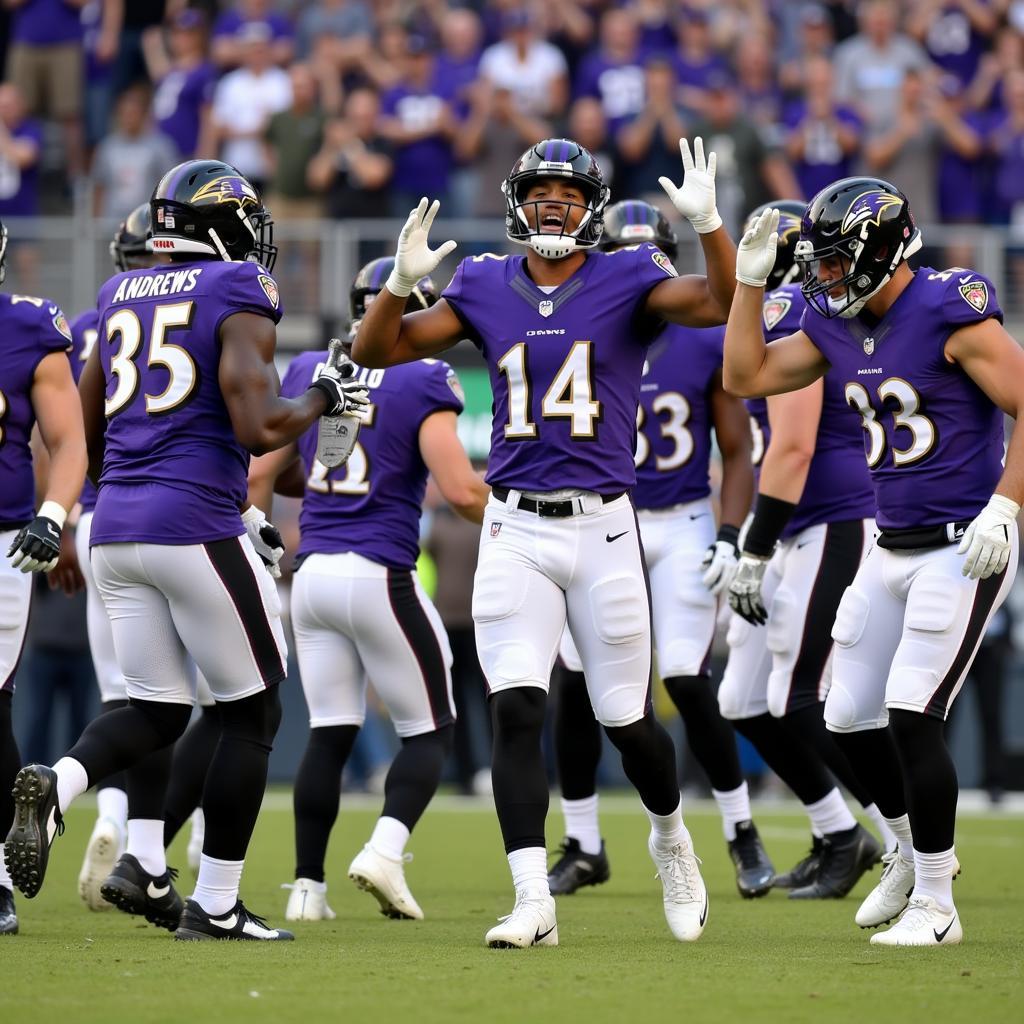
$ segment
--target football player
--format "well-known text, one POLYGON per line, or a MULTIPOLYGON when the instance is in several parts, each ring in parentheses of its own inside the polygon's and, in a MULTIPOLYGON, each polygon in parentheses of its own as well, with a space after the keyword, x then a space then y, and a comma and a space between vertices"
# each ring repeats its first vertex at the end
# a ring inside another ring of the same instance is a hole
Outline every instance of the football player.
POLYGON ((1002 326, 1001 310, 991 282, 969 268, 912 270, 907 261, 922 245, 906 196, 887 180, 859 177, 833 183, 813 198, 804 216, 796 252, 808 306, 799 330, 766 346, 760 327, 764 284, 775 262, 777 212, 765 211, 743 237, 737 262, 738 287, 725 339, 725 384, 743 396, 779 394, 806 387, 829 371, 843 381, 848 415, 859 416, 877 503, 878 537, 841 599, 834 625, 833 677, 824 716, 899 841, 881 880, 856 913, 857 924, 875 927, 901 914, 895 926, 872 937, 872 944, 932 947, 960 943, 963 931, 952 897, 952 880, 958 868, 954 847, 957 778, 943 735, 944 723, 989 621, 1011 586, 1018 559, 1017 513, 1024 495, 1024 434, 1018 414, 1024 405, 1024 353, 1002 326), (1003 413, 1017 418, 1003 466, 1003 413))
MULTIPOLYGON (((287 920, 311 920, 335 917, 326 902, 325 861, 329 836, 338 812, 342 772, 365 716, 366 681, 372 681, 402 741, 385 781, 383 810, 370 838, 348 868, 349 879, 376 898, 384 915, 398 919, 422 919, 424 914, 407 886, 403 868, 409 836, 435 793, 451 744, 455 714, 450 681, 451 655, 443 624, 415 576, 421 509, 429 471, 446 500, 464 517, 480 523, 490 490, 473 469, 456 433, 456 419, 464 404, 456 373, 443 361, 429 360, 382 370, 355 370, 368 387, 371 403, 354 449, 344 466, 329 470, 316 459, 317 432, 311 428, 295 443, 254 461, 250 471, 250 500, 269 507, 275 480, 299 458, 305 485, 300 520, 299 565, 292 582, 291 616, 303 689, 310 712, 310 737, 294 786, 296 873, 286 912, 287 920)), ((358 272, 350 292, 350 315, 356 326, 394 269, 394 258, 372 260, 358 272)), ((327 357, 323 350, 301 354, 292 362, 282 384, 282 395, 299 394, 313 380, 327 357)), ((438 298, 432 281, 428 276, 417 281, 405 304, 409 312, 429 308, 438 298)))
POLYGON ((359 327, 352 356, 360 365, 389 366, 434 355, 468 335, 479 346, 488 365, 495 402, 488 476, 493 491, 485 513, 473 599, 477 646, 489 689, 494 736, 492 771, 494 797, 516 893, 514 910, 485 936, 492 948, 558 944, 555 905, 549 891, 544 833, 548 788, 540 742, 551 670, 566 621, 579 647, 594 713, 622 755, 625 772, 638 790, 653 827, 648 846, 663 884, 665 914, 676 939, 697 940, 707 920, 707 894, 682 816, 672 740, 652 715, 650 696, 651 647, 650 612, 641 547, 632 500, 637 406, 646 351, 663 319, 703 327, 723 322, 731 296, 735 251, 715 207, 714 154, 705 162, 702 140, 680 143, 686 173, 682 188, 661 180, 677 208, 700 233, 710 277, 678 277, 668 257, 650 242, 611 253, 596 252, 609 193, 593 155, 572 140, 549 139, 530 147, 517 161, 503 184, 508 239, 527 247, 525 256, 482 255, 463 260, 439 302, 429 310, 403 315, 406 297, 418 279, 433 270, 456 243, 429 250, 428 233, 439 205, 423 199, 406 222, 398 243, 395 269, 359 327))
MULTIPOLYGON (((722 328, 695 329, 668 324, 649 350, 640 387, 634 497, 650 584, 658 669, 684 723, 688 742, 710 781, 742 896, 762 896, 770 890, 774 873, 752 821, 748 789, 742 774, 733 730, 720 715, 709 675, 709 661, 718 608, 717 596, 728 584, 736 565, 738 530, 750 507, 753 488, 750 429, 742 401, 726 393, 721 384, 722 328), (721 524, 716 534, 709 475, 713 428, 722 455, 721 524)), ((551 893, 558 896, 609 878, 609 864, 600 833, 596 776, 602 738, 587 697, 579 656, 567 630, 560 651, 565 668, 557 704, 555 741, 566 831, 560 858, 548 874, 551 893)), ((626 200, 608 208, 600 248, 606 252, 645 242, 653 243, 674 262, 677 254, 677 237, 662 212, 644 201, 626 200)))
POLYGON ((111 622, 119 666, 126 680, 129 705, 98 717, 53 768, 30 764, 15 780, 16 816, 6 846, 8 865, 17 888, 31 898, 43 884, 51 843, 66 809, 93 782, 125 768, 132 806, 142 825, 132 837, 139 867, 114 868, 136 887, 139 910, 183 939, 290 939, 249 912, 237 896, 244 858, 265 787, 268 754, 281 716, 277 685, 285 676, 285 646, 274 585, 253 543, 261 542, 259 522, 242 522, 249 452, 263 453, 293 441, 324 413, 335 414, 366 404, 366 387, 325 373, 295 399, 281 399, 273 360, 281 302, 273 277, 272 220, 252 185, 233 168, 216 160, 180 163, 159 180, 151 200, 153 250, 171 255, 173 265, 116 274, 99 292, 98 338, 79 381, 93 478, 102 473, 91 529, 92 569, 111 622), (203 800, 207 826, 197 885, 182 912, 163 855, 163 810, 167 765, 148 756, 174 742, 186 727, 196 694, 190 655, 205 676, 219 707, 221 738, 208 773, 203 800))
MULTIPOLYGON (((831 371, 802 391, 748 402, 761 453, 758 468, 758 497, 753 517, 744 535, 743 556, 728 595, 735 612, 728 631, 729 658, 719 693, 721 712, 752 742, 770 766, 797 794, 809 817, 813 836, 811 854, 774 883, 790 890, 791 898, 838 898, 846 895, 883 852, 872 835, 856 822, 834 781, 836 777, 858 800, 892 846, 896 841, 825 724, 821 713, 830 680, 831 628, 841 595, 851 581, 874 536, 875 497, 863 458, 860 425, 845 412, 844 381, 831 371)), ((795 250, 804 204, 792 200, 774 204, 780 211, 777 250, 760 316, 768 342, 797 330, 805 304, 796 276, 795 250)), ((748 225, 767 207, 752 212, 748 225)))
MULTIPOLYGON (((0 361, 0 549, 8 557, 0 561, 0 835, 6 835, 17 813, 11 791, 21 763, 12 728, 12 706, 16 672, 25 641, 34 571, 50 572, 56 567, 61 549, 61 536, 68 514, 75 504, 85 476, 86 454, 82 417, 67 352, 72 339, 65 317, 57 305, 44 298, 0 293, 0 314, 4 327, 3 357, 0 361), (48 482, 37 510, 30 440, 36 422, 49 458, 48 482)), ((13 895, 10 847, 0 843, 0 935, 18 933, 18 923, 13 895)), ((0 283, 6 271, 7 228, 0 223, 0 283)))

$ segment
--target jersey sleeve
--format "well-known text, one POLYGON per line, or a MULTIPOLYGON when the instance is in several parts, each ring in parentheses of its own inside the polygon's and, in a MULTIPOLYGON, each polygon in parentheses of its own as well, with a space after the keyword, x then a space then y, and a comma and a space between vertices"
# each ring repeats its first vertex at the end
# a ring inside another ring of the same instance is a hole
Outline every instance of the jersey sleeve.
POLYGON ((241 262, 234 265, 235 269, 229 280, 225 302, 229 312, 250 312, 269 317, 275 324, 279 322, 283 313, 277 283, 262 266, 254 263, 241 262))
POLYGON ((46 354, 59 351, 68 352, 72 349, 72 334, 66 317, 60 307, 48 300, 44 300, 40 310, 39 344, 46 354))
POLYGON ((441 297, 446 300, 451 308, 462 324, 469 338, 478 348, 482 347, 480 336, 471 318, 472 302, 467 292, 472 275, 471 267, 474 265, 471 258, 466 258, 460 262, 450 282, 443 292, 441 297))
POLYGON ((980 322, 994 316, 1001 324, 1004 318, 993 283, 983 275, 970 270, 955 268, 942 273, 952 275, 945 285, 945 290, 942 301, 942 315, 946 323, 954 328, 980 322))
POLYGON ((636 278, 638 287, 644 298, 652 288, 666 279, 678 277, 678 273, 668 256, 650 242, 644 242, 638 246, 634 253, 636 278))
POLYGON ((446 362, 438 360, 431 362, 423 391, 423 400, 421 421, 434 412, 449 410, 453 411, 458 415, 463 411, 465 401, 463 389, 455 370, 446 362))

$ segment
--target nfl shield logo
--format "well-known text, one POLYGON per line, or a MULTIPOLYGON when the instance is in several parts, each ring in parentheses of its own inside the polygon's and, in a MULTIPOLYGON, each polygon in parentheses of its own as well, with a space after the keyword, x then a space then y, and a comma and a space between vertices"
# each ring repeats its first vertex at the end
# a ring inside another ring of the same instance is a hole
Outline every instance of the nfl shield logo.
POLYGON ((493 522, 490 527, 490 536, 493 538, 498 536, 501 530, 502 524, 501 522, 493 522))
POLYGON ((981 281, 973 281, 959 286, 959 293, 966 302, 979 313, 984 311, 988 304, 988 296, 987 285, 981 281))
POLYGON ((863 348, 866 355, 870 356, 873 354, 875 346, 875 339, 872 337, 866 337, 863 342, 863 348))
POLYGON ((538 309, 539 314, 545 318, 551 316, 553 312, 553 302, 550 300, 543 300, 539 302, 538 309))

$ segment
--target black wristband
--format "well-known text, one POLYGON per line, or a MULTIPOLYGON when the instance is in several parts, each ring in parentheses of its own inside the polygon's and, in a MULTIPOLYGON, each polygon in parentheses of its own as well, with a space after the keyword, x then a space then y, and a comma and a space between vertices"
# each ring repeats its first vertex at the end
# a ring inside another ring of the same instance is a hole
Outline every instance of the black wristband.
POLYGON ((316 378, 310 385, 307 391, 316 390, 326 399, 326 402, 323 415, 327 415, 328 411, 334 408, 337 403, 337 392, 328 384, 316 378))
POLYGON ((734 548, 738 548, 739 527, 727 524, 723 524, 719 527, 715 542, 724 542, 732 544, 734 548))
POLYGON ((778 540, 797 507, 796 503, 786 501, 759 493, 755 506, 754 515, 744 541, 743 552, 762 557, 771 557, 778 540))

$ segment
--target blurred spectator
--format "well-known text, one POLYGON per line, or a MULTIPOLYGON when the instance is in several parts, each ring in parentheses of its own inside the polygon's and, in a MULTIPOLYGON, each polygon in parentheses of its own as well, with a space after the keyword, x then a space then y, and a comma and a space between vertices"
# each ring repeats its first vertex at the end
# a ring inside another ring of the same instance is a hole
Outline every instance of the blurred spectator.
POLYGON ((860 32, 837 47, 834 56, 837 99, 855 107, 863 120, 869 127, 891 125, 900 107, 900 91, 904 76, 909 71, 923 71, 929 67, 928 57, 918 43, 897 31, 897 6, 888 0, 864 0, 858 7, 860 32))
MULTIPOLYGON (((689 125, 689 137, 702 136, 706 152, 717 152, 717 197, 719 212, 735 238, 748 212, 755 207, 774 198, 799 195, 799 187, 791 169, 781 150, 766 140, 753 121, 742 112, 740 95, 727 75, 715 74, 707 82, 706 117, 689 125)), ((678 166, 670 177, 679 180, 678 166)))
POLYGON ((407 53, 409 32, 401 22, 386 22, 380 26, 376 39, 376 45, 356 54, 351 71, 359 80, 371 84, 383 94, 397 85, 402 75, 402 64, 407 53))
POLYGON ((635 17, 628 9, 612 9, 605 12, 600 22, 600 46, 583 59, 578 69, 574 93, 575 97, 592 97, 600 100, 609 131, 614 135, 624 123, 637 115, 644 107, 644 72, 639 30, 635 17))
MULTIPOLYGON (((820 3, 808 3, 799 8, 799 17, 794 51, 787 55, 779 71, 779 86, 787 93, 802 90, 805 80, 805 72, 811 61, 817 58, 830 59, 834 46, 834 37, 832 23, 827 11, 820 3)), ((788 11, 797 5, 786 4, 784 9, 788 11)))
POLYGON ((677 41, 672 19, 672 12, 674 5, 670 0, 632 0, 628 7, 637 19, 640 35, 640 45, 645 52, 653 54, 664 54, 673 51, 677 41))
POLYGON ((569 81, 573 80, 583 56, 592 48, 597 32, 597 21, 601 7, 608 6, 603 0, 558 0, 558 2, 542 5, 540 9, 543 14, 546 38, 558 47, 566 59, 569 81))
POLYGON ((911 0, 909 13, 906 24, 908 34, 922 43, 932 61, 945 72, 956 77, 962 87, 967 85, 976 74, 982 53, 986 49, 998 23, 998 16, 991 0, 911 0))
POLYGON ((677 104, 677 82, 673 64, 663 58, 654 58, 647 63, 645 75, 646 102, 642 111, 619 131, 615 140, 619 158, 616 174, 616 195, 640 198, 656 189, 658 178, 665 175, 676 181, 680 174, 679 139, 686 134, 686 128, 677 104))
POLYGON ((1015 238, 1018 245, 1024 236, 1024 69, 1008 72, 1003 82, 1003 99, 1006 112, 993 128, 990 138, 990 146, 996 159, 994 183, 996 196, 1000 205, 1001 219, 1010 223, 1016 229, 1015 238))
POLYGON ((851 174, 853 157, 858 150, 863 126, 859 118, 851 108, 837 104, 833 96, 833 75, 831 63, 822 56, 808 61, 804 73, 804 96, 787 108, 786 119, 788 130, 785 148, 800 187, 802 197, 809 200, 830 183, 851 174))
POLYGON ((136 85, 122 93, 115 105, 114 131, 105 137, 96 150, 92 172, 95 215, 120 220, 142 203, 148 201, 159 178, 178 161, 177 151, 171 140, 153 127, 150 115, 150 95, 147 86, 136 85))
POLYGON ((314 190, 326 193, 328 213, 334 219, 387 217, 390 213, 389 186, 393 170, 390 144, 377 129, 380 107, 378 95, 372 89, 360 88, 349 93, 345 100, 342 117, 329 123, 325 128, 323 146, 310 162, 307 175, 308 184, 314 190))
POLYGON ((435 75, 440 88, 461 111, 461 117, 467 113, 471 102, 471 88, 478 77, 483 33, 479 17, 470 9, 455 9, 447 12, 441 23, 441 49, 435 60, 435 75))
POLYGON ((81 16, 84 71, 83 120, 85 149, 90 152, 108 130, 111 102, 112 104, 110 63, 100 60, 98 55, 102 34, 103 0, 86 0, 81 16))
POLYGON ((96 58, 100 63, 109 65, 109 94, 115 97, 136 82, 148 82, 146 65, 143 52, 145 37, 158 33, 167 11, 168 0, 104 0, 100 34, 96 46, 96 58))
POLYGON ((368 5, 360 0, 321 0, 305 7, 297 18, 297 54, 301 60, 312 56, 325 57, 331 60, 340 68, 344 68, 353 56, 365 51, 373 31, 373 20, 368 5))
POLYGON ((615 162, 606 119, 600 102, 592 97, 580 97, 570 108, 567 131, 568 137, 577 141, 592 153, 602 172, 605 184, 614 187, 615 162))
POLYGON ((745 112, 773 142, 780 141, 783 106, 782 92, 778 85, 772 49, 764 36, 749 35, 744 37, 735 49, 734 59, 737 75, 737 83, 745 112))
POLYGON ((223 159, 251 180, 263 191, 268 171, 262 140, 271 116, 287 107, 291 100, 291 87, 288 73, 274 65, 270 31, 264 23, 252 22, 242 29, 241 66, 225 75, 216 86, 208 128, 199 148, 202 154, 223 159))
POLYGON ((214 61, 223 68, 238 67, 246 62, 247 43, 252 36, 247 30, 259 25, 265 32, 269 43, 271 63, 285 65, 292 59, 294 52, 294 35, 292 25, 288 17, 275 8, 274 0, 236 0, 233 8, 224 12, 214 24, 212 53, 214 61))
POLYGON ((191 159, 196 153, 202 125, 209 116, 217 75, 217 69, 208 58, 208 43, 205 18, 198 10, 186 9, 171 20, 165 42, 162 34, 149 35, 145 42, 145 54, 150 76, 156 86, 153 102, 153 109, 158 127, 175 142, 182 159, 191 159))
POLYGON ((480 74, 496 87, 510 92, 521 110, 534 116, 555 117, 564 112, 568 101, 567 65, 564 55, 557 47, 538 37, 534 18, 529 9, 516 7, 505 12, 502 18, 502 40, 486 49, 481 57, 480 74))
POLYGON ((714 51, 708 13, 701 9, 686 7, 678 15, 677 26, 678 47, 674 56, 674 66, 677 83, 677 98, 680 105, 690 114, 704 114, 706 107, 707 96, 706 91, 708 79, 728 72, 728 65, 724 58, 714 51))
MULTIPOLYGON (((951 223, 977 223, 986 218, 991 204, 986 204, 987 192, 983 163, 991 118, 984 113, 967 108, 961 81, 951 76, 946 76, 940 84, 945 101, 953 114, 963 122, 966 128, 973 136, 973 145, 956 145, 944 136, 941 152, 938 179, 938 214, 941 221, 951 223)), ((947 249, 948 265, 966 265, 973 261, 968 249, 950 257, 947 249)))
POLYGON ((981 154, 982 139, 959 117, 954 109, 942 96, 937 87, 920 74, 909 70, 904 76, 894 123, 884 126, 869 127, 864 149, 865 164, 869 172, 892 181, 908 195, 916 220, 924 225, 938 220, 938 171, 941 149, 944 143, 969 160, 981 154))
POLYGON ((1017 31, 1006 28, 997 35, 993 51, 985 54, 980 61, 978 71, 970 85, 967 92, 967 105, 972 109, 1001 111, 1005 109, 1002 97, 1003 78, 1011 71, 1024 68, 1024 37, 1017 31))
POLYGON ((38 165, 43 138, 42 125, 26 116, 25 104, 17 86, 4 82, 0 87, 0 216, 4 221, 13 216, 35 216, 39 214, 38 165))
POLYGON ((325 115, 317 104, 317 82, 308 64, 295 63, 289 70, 291 90, 291 105, 270 117, 265 134, 266 152, 268 205, 276 217, 282 220, 315 218, 321 216, 323 204, 318 197, 310 196, 307 180, 308 166, 322 145, 325 115))
POLYGON ((24 99, 28 113, 34 117, 51 117, 59 121, 63 130, 68 174, 73 180, 83 172, 82 100, 83 62, 81 12, 86 0, 4 0, 4 5, 12 10, 10 36, 11 44, 7 60, 7 76, 16 86, 24 99))

